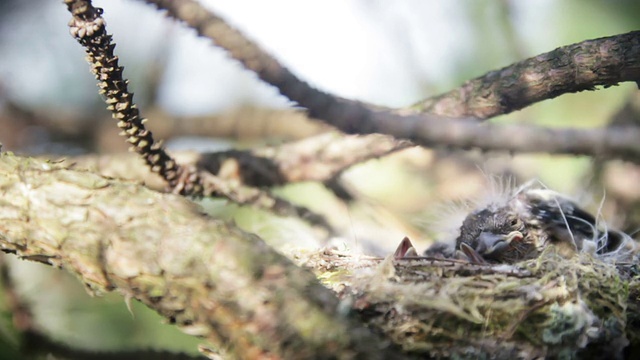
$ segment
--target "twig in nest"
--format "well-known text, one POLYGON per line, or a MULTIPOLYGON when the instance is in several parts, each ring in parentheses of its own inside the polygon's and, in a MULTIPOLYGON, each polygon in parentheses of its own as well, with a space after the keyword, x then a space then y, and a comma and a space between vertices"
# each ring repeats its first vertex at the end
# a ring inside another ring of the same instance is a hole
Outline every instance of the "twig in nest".
POLYGON ((573 358, 614 358, 621 355, 625 346, 631 341, 638 342, 638 331, 627 318, 636 316, 627 308, 637 306, 638 281, 619 273, 616 267, 584 254, 567 259, 552 251, 546 251, 539 258, 511 265, 482 265, 448 259, 405 259, 395 260, 390 256, 384 260, 342 253, 330 249, 315 253, 299 255, 298 262, 314 270, 319 279, 353 307, 368 325, 379 330, 401 345, 408 354, 441 358, 512 358, 529 359, 569 355, 573 358))

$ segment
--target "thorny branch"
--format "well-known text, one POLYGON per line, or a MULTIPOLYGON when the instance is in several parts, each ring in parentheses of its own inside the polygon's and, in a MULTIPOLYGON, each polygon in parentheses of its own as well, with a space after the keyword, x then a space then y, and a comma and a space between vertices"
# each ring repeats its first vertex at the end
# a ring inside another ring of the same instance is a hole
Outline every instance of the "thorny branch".
MULTIPOLYGON (((442 146, 465 149, 478 148, 486 151, 495 150, 518 152, 545 152, 563 154, 586 155, 640 161, 640 146, 636 140, 640 135, 640 130, 632 127, 605 129, 551 129, 534 126, 508 126, 489 124, 478 124, 472 119, 446 119, 438 114, 416 114, 413 109, 391 110, 336 97, 318 90, 298 78, 275 59, 226 23, 219 17, 193 0, 144 0, 168 11, 170 16, 182 21, 202 35, 211 39, 247 68, 253 71, 264 81, 277 87, 281 93, 309 110, 310 116, 324 121, 347 133, 357 133, 361 134, 382 133, 414 141, 418 144, 428 146, 442 146)), ((620 81, 637 81, 640 77, 640 31, 627 34, 593 41, 592 46, 581 46, 553 52, 538 57, 538 63, 545 59, 570 68, 585 69, 575 86, 560 84, 551 88, 546 94, 529 97, 534 100, 558 96, 563 92, 585 90, 600 84, 612 85, 620 81), (592 64, 585 68, 581 65, 586 61, 592 64), (621 62, 616 59, 616 55, 623 55, 621 62), (557 54, 564 54, 569 56, 554 58, 557 54), (598 51, 595 55, 583 51, 598 51), (596 56, 602 51, 608 56, 596 56)), ((564 73, 564 69, 545 68, 546 71, 504 69, 498 78, 516 85, 524 79, 530 84, 557 72, 564 73), (515 76, 506 76, 515 72, 515 76)), ((510 98, 508 104, 502 104, 502 111, 512 111, 518 108, 510 98)), ((475 91, 478 96, 488 95, 482 91, 475 91)), ((494 75, 487 75, 488 79, 496 79, 494 75)), ((504 101, 496 96, 494 100, 487 101, 504 101)), ((441 104, 450 101, 440 98, 441 104)), ((482 103, 484 97, 480 97, 477 103, 482 103)))
POLYGON ((93 7, 90 0, 63 0, 73 17, 69 24, 71 34, 84 47, 87 54, 87 60, 91 65, 91 70, 95 74, 101 94, 105 95, 105 100, 114 118, 118 120, 117 126, 122 130, 121 135, 127 136, 127 141, 133 145, 132 149, 141 155, 152 170, 161 175, 176 192, 187 195, 199 195, 202 191, 196 174, 190 174, 178 165, 166 152, 161 143, 155 141, 150 131, 145 128, 146 119, 141 118, 139 111, 133 100, 133 95, 128 89, 128 81, 123 78, 122 74, 124 69, 118 63, 118 57, 114 55, 115 44, 111 43, 111 36, 106 33, 106 23, 101 16, 102 9, 93 7), (188 178, 189 182, 184 181, 188 178))
POLYGON ((102 9, 92 7, 91 0, 64 0, 73 17, 69 24, 71 33, 87 51, 87 59, 96 77, 100 91, 106 98, 108 109, 112 111, 113 117, 118 120, 118 127, 122 129, 122 133, 132 145, 134 150, 140 154, 152 171, 160 175, 174 192, 185 195, 206 196, 222 196, 239 203, 248 203, 270 210, 279 215, 292 215, 300 217, 331 232, 332 228, 323 217, 302 206, 297 206, 261 190, 221 181, 214 175, 191 168, 181 167, 166 151, 160 142, 155 141, 150 131, 145 128, 146 119, 141 119, 137 107, 133 102, 133 94, 128 91, 127 81, 122 77, 123 67, 118 65, 118 57, 114 55, 115 44, 111 43, 111 35, 106 34, 106 23, 101 16, 102 9))

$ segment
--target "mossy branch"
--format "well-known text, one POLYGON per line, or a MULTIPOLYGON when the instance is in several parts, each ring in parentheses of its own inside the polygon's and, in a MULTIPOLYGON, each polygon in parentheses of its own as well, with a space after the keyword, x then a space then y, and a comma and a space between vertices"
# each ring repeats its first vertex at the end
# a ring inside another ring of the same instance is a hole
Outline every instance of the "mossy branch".
POLYGON ((638 348, 640 335, 632 324, 637 323, 639 284, 633 268, 620 269, 585 256, 567 260, 547 251, 538 259, 510 267, 477 265, 451 260, 399 260, 358 257, 327 250, 297 257, 298 262, 314 270, 317 277, 344 299, 342 303, 309 272, 304 271, 266 245, 261 239, 220 221, 205 217, 193 203, 176 195, 159 193, 131 182, 109 179, 85 171, 71 170, 65 165, 1 154, 0 159, 0 250, 75 273, 92 294, 115 290, 128 298, 136 298, 191 334, 204 337, 238 358, 359 358, 376 359, 401 357, 390 343, 401 345, 406 355, 457 356, 473 358, 495 354, 532 358, 536 356, 619 355, 627 343, 638 348), (393 341, 381 341, 347 315, 349 307, 360 314, 360 319, 393 341))
POLYGON ((159 193, 134 183, 105 178, 86 171, 72 170, 61 164, 0 154, 0 165, 0 250, 67 270, 78 276, 91 293, 117 291, 126 297, 139 300, 191 334, 203 337, 237 357, 244 359, 272 358, 276 359, 361 358, 375 359, 402 358, 391 346, 340 312, 339 302, 333 293, 321 285, 311 273, 300 268, 265 244, 262 240, 231 225, 207 217, 191 202, 176 195, 159 193))
POLYGON ((368 325, 381 331, 401 346, 408 354, 440 358, 479 359, 533 359, 546 358, 587 359, 622 358, 624 351, 636 351, 640 345, 640 332, 637 327, 640 283, 637 278, 630 277, 626 269, 608 264, 584 254, 567 259, 558 255, 551 247, 538 258, 513 265, 475 265, 455 260, 421 258, 394 260, 351 255, 327 250, 299 257, 299 262, 313 269, 322 281, 341 295, 352 299, 353 307, 368 325))

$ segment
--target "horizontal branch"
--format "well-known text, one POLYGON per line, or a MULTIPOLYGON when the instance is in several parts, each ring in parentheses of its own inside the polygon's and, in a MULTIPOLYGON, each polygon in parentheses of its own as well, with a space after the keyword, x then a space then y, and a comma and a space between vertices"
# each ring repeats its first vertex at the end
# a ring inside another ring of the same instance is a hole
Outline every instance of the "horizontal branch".
MULTIPOLYGON (((276 139, 286 141, 293 141, 326 132, 331 129, 326 124, 308 119, 303 110, 286 108, 277 109, 242 106, 220 114, 189 116, 177 116, 155 106, 145 110, 153 122, 152 126, 153 133, 157 138, 167 140, 183 136, 214 137, 245 140, 264 139, 276 139)), ((53 107, 48 107, 35 109, 8 98, 3 109, 4 117, 0 118, 0 126, 10 126, 20 131, 29 126, 35 126, 45 129, 52 142, 72 143, 90 152, 115 152, 128 149, 126 144, 117 140, 117 130, 111 122, 107 122, 94 111, 80 112, 71 112, 53 107)), ((16 149, 26 147, 26 140, 21 137, 7 138, 2 139, 6 149, 16 149)))
MULTIPOLYGON (((245 150, 233 150, 211 153, 173 152, 172 154, 181 165, 188 167, 195 167, 215 175, 223 182, 235 182, 252 187, 270 187, 283 185, 289 183, 308 181, 328 181, 349 167, 361 162, 386 155, 413 146, 409 141, 399 141, 385 135, 353 136, 338 134, 333 132, 277 146, 270 146, 245 150)), ((106 176, 139 181, 143 181, 153 189, 161 191, 167 188, 162 179, 143 166, 143 162, 130 154, 110 154, 108 155, 91 155, 67 158, 79 168, 86 168, 106 176)))
POLYGON ((0 159, 0 249, 24 258, 66 269, 79 276, 90 292, 118 291, 126 297, 138 299, 190 334, 202 336, 242 359, 274 358, 352 358, 354 353, 370 359, 401 358, 389 345, 340 313, 338 299, 312 276, 269 247, 259 237, 244 232, 231 225, 204 216, 198 208, 182 197, 155 192, 137 184, 105 178, 86 171, 76 171, 59 164, 1 154, 0 159))
POLYGON ((637 140, 640 136, 640 128, 633 126, 626 126, 586 129, 564 128, 548 128, 531 125, 516 125, 480 124, 472 120, 462 120, 450 121, 445 124, 437 121, 427 121, 423 118, 407 116, 401 121, 390 116, 386 117, 380 116, 377 122, 381 133, 391 133, 400 138, 406 138, 426 146, 434 146, 447 144, 451 147, 462 149, 471 149, 476 148, 486 151, 505 151, 521 153, 538 153, 543 152, 557 154, 584 155, 603 158, 617 158, 640 163, 640 144, 637 140))
MULTIPOLYGON (((311 117, 322 120, 349 134, 361 134, 380 133, 411 140, 417 144, 431 147, 476 148, 487 151, 494 150, 517 152, 544 152, 561 154, 586 155, 640 161, 640 149, 636 140, 640 134, 640 130, 633 128, 584 130, 580 129, 552 129, 530 126, 504 126, 476 124, 470 119, 447 118, 433 114, 417 114, 411 109, 390 110, 359 102, 337 97, 318 90, 298 78, 274 58, 227 23, 194 0, 144 0, 168 11, 168 15, 186 23, 201 35, 210 38, 219 46, 227 50, 232 57, 254 72, 264 81, 278 88, 281 93, 307 109, 311 117)), ((638 31, 621 36, 627 41, 626 46, 616 45, 614 40, 595 41, 602 46, 599 51, 609 54, 623 54, 624 71, 616 75, 621 70, 610 64, 597 71, 592 67, 595 74, 607 74, 606 79, 640 79, 638 31)), ((586 61, 584 55, 573 51, 573 63, 580 64, 586 61)), ((583 83, 584 77, 578 83, 582 90, 600 83, 583 83)), ((541 76, 536 73, 526 73, 530 81, 541 76)), ((554 59, 551 55, 542 55, 539 60, 554 59)), ((561 93, 553 88, 549 94, 556 96, 561 93)), ((504 77, 510 72, 504 69, 501 73, 504 77)), ((512 99, 507 108, 514 109, 512 99)), ((554 70, 549 69, 545 74, 554 74, 554 70)), ((512 78, 512 83, 518 82, 512 78)))
POLYGON ((238 177, 243 183, 254 186, 275 186, 293 182, 308 181, 327 181, 350 166, 400 150, 405 149, 413 145, 407 141, 400 141, 388 136, 381 135, 351 136, 333 133, 328 133, 281 145, 265 147, 248 150, 237 150, 199 155, 197 166, 208 170, 214 174, 218 174, 226 166, 238 170, 232 174, 238 177))
POLYGON ((440 95, 426 99, 411 107, 420 113, 430 113, 454 117, 473 117, 485 119, 515 111, 547 99, 551 99, 564 94, 596 89, 596 86, 610 87, 622 82, 636 82, 640 85, 640 30, 629 33, 596 39, 561 47, 549 52, 522 61, 466 82, 461 87, 440 95))
MULTIPOLYGON (((298 217, 319 228, 323 234, 331 235, 336 231, 322 215, 273 195, 263 188, 273 187, 295 182, 310 181, 326 182, 352 165, 410 147, 411 143, 407 141, 399 141, 385 135, 355 136, 347 136, 336 133, 327 133, 291 143, 246 150, 233 150, 211 153, 176 152, 171 154, 183 167, 197 172, 207 196, 220 196, 242 206, 250 206, 271 212, 277 215, 298 217)), ((167 191, 166 182, 159 176, 149 170, 142 161, 128 154, 111 154, 107 155, 90 155, 68 158, 69 162, 79 169, 88 169, 106 176, 143 182, 148 186, 158 191, 167 191)))

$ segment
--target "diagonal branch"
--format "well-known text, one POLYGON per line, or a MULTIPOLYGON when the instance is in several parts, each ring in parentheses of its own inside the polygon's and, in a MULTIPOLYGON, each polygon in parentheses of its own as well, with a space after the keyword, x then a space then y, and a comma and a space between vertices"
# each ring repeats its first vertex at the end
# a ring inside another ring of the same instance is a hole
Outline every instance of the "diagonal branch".
POLYGON ((106 23, 101 16, 102 9, 93 7, 90 0, 63 0, 69 11, 73 16, 69 24, 71 35, 84 47, 87 54, 87 59, 96 78, 100 92, 104 96, 107 107, 112 113, 113 118, 118 120, 117 126, 122 130, 121 135, 126 136, 128 142, 132 144, 131 149, 140 154, 150 168, 168 182, 169 186, 178 193, 189 195, 199 195, 202 190, 196 174, 192 174, 177 164, 166 152, 161 143, 155 141, 151 132, 145 128, 146 119, 141 118, 137 107, 133 101, 133 95, 128 89, 128 81, 122 77, 124 68, 119 65, 118 58, 114 53, 115 44, 111 43, 112 37, 106 33, 106 23))
MULTIPOLYGON (((498 126, 490 124, 476 124, 468 119, 447 119, 431 114, 416 114, 409 109, 395 111, 336 97, 313 88, 298 78, 275 59, 207 9, 194 0, 144 0, 168 11, 168 15, 184 22, 200 34, 213 40, 247 68, 253 71, 264 81, 277 87, 283 95, 307 108, 311 116, 324 121, 347 133, 369 134, 377 132, 411 140, 423 146, 443 146, 467 149, 472 148, 517 152, 542 152, 609 157, 640 161, 640 150, 636 140, 640 134, 640 130, 632 128, 583 130, 579 129, 550 129, 532 126, 498 126)), ((600 84, 597 75, 606 74, 608 81, 636 80, 640 78, 638 32, 622 35, 628 40, 629 48, 621 45, 613 46, 615 39, 605 40, 611 50, 620 47, 621 54, 625 54, 623 75, 616 76, 615 72, 621 70, 612 63, 597 71, 592 83, 578 83, 582 90, 600 84)), ((572 52, 575 63, 579 63, 585 57, 572 52)), ((557 89, 547 93, 556 96, 560 94, 557 89)), ((601 68, 596 63, 591 69, 601 68)), ((509 105, 509 109, 514 109, 513 105, 509 105)), ((504 69, 503 75, 509 73, 504 69)))
POLYGON ((0 205, 0 250, 28 259, 66 269, 79 276, 91 292, 117 291, 125 296, 139 300, 191 334, 204 337, 218 346, 227 348, 236 357, 246 359, 270 358, 281 359, 351 358, 356 354, 369 359, 402 358, 389 345, 340 312, 338 299, 309 272, 301 269, 269 247, 257 236, 245 233, 231 225, 206 217, 189 201, 175 195, 158 193, 133 183, 104 178, 88 172, 71 170, 62 165, 1 154, 0 159, 0 191, 3 195, 0 205))
POLYGON ((115 47, 106 31, 106 23, 101 16, 102 9, 93 7, 90 0, 64 0, 73 17, 69 24, 72 36, 77 39, 87 52, 87 59, 98 81, 98 85, 114 118, 118 120, 118 127, 123 130, 121 134, 127 137, 127 141, 133 145, 132 149, 142 156, 151 171, 160 175, 174 192, 184 195, 207 196, 222 196, 239 203, 250 203, 272 210, 277 214, 298 216, 331 232, 331 227, 323 217, 302 206, 298 206, 258 189, 253 189, 226 183, 210 173, 178 165, 174 159, 168 154, 160 142, 155 141, 150 131, 145 128, 146 119, 142 119, 136 106, 133 101, 133 95, 128 89, 128 81, 122 77, 123 67, 119 66, 117 57, 113 51, 115 47))

